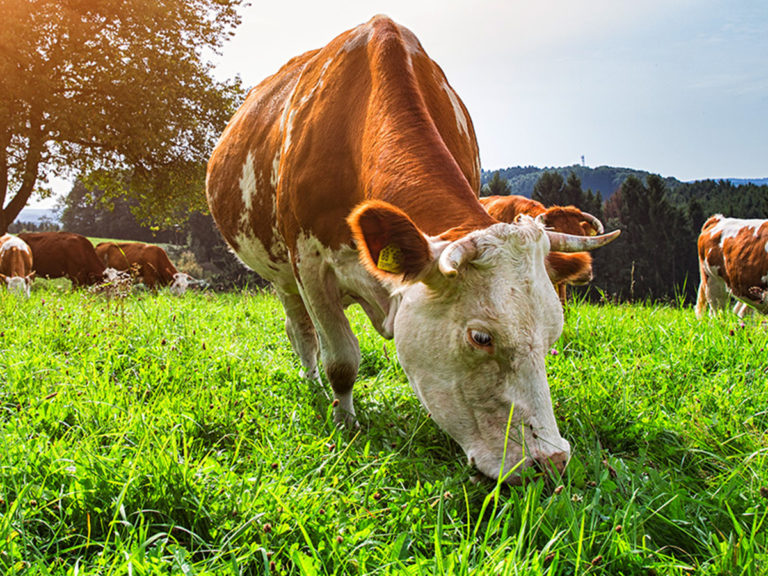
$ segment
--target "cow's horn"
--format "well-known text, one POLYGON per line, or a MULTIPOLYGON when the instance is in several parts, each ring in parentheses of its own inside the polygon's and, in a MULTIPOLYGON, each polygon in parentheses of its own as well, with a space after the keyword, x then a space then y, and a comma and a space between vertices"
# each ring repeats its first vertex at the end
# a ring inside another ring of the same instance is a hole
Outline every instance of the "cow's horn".
POLYGON ((620 234, 620 230, 616 230, 607 234, 592 236, 579 236, 560 233, 546 230, 545 232, 549 238, 550 244, 550 250, 554 252, 576 252, 589 251, 603 246, 611 242, 620 234))
POLYGON ((463 238, 448 245, 440 255, 438 263, 440 272, 447 277, 452 277, 457 275, 459 270, 463 264, 471 260, 476 256, 477 248, 474 241, 469 238, 463 238))
POLYGON ((600 235, 604 234, 604 229, 603 225, 599 219, 589 213, 582 211, 582 214, 587 221, 595 228, 597 234, 600 235))

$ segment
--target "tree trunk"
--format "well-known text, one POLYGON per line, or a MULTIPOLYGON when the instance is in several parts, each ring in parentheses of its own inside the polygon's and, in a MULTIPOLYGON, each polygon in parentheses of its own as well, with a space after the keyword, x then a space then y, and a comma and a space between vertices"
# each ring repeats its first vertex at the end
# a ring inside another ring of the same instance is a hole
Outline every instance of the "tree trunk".
POLYGON ((34 109, 30 115, 30 126, 27 152, 20 187, 6 206, 2 205, 8 193, 8 183, 7 148, 3 148, 3 156, 7 156, 2 168, 6 183, 1 193, 2 197, 0 204, 0 235, 5 234, 8 228, 14 221, 25 206, 31 196, 37 181, 39 165, 42 159, 44 144, 44 133, 42 127, 42 115, 34 109))

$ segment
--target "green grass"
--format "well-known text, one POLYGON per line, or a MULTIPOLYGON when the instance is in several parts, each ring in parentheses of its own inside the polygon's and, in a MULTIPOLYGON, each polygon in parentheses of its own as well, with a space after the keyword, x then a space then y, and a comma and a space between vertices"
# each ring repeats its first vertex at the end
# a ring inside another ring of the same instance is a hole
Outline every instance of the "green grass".
POLYGON ((397 362, 393 343, 380 339, 359 310, 349 311, 364 356, 355 395, 361 427, 355 432, 337 430, 333 423, 328 389, 298 378, 299 364, 287 341, 280 304, 268 293, 135 294, 123 299, 37 286, 27 302, 0 290, 0 574, 129 574, 519 574, 523 575, 646 574, 758 575, 768 573, 768 330, 758 317, 741 322, 729 315, 697 322, 691 310, 660 307, 574 305, 568 309, 565 332, 547 361, 560 432, 572 443, 573 457, 560 486, 534 479, 516 488, 473 483, 461 449, 426 417, 397 362))

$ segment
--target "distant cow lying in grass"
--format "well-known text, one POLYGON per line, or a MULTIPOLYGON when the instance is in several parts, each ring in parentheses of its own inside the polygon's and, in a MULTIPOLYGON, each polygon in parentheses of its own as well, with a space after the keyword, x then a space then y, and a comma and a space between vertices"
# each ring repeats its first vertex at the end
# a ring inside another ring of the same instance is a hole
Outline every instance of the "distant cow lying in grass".
POLYGON ((170 291, 177 296, 183 294, 189 286, 197 285, 199 282, 186 273, 179 272, 171 262, 166 253, 161 247, 155 245, 135 242, 101 242, 96 247, 96 252, 102 263, 121 271, 134 271, 139 279, 151 290, 156 290, 158 286, 170 286, 170 291))
POLYGON ((37 277, 57 278, 66 277, 70 279, 74 287, 80 287, 93 285, 108 280, 109 273, 97 256, 92 243, 84 235, 68 232, 41 232, 37 233, 21 233, 17 236, 24 241, 31 249, 37 277))
MULTIPOLYGON (((596 217, 573 206, 553 206, 548 208, 539 202, 522 196, 512 195, 508 196, 492 196, 480 198, 481 203, 491 216, 502 222, 513 223, 519 215, 524 214, 534 217, 548 228, 557 232, 580 236, 592 236, 604 233, 603 225, 596 217)), ((566 300, 566 285, 586 285, 593 279, 592 258, 588 252, 582 252, 566 254, 561 252, 549 252, 545 261, 547 272, 558 293, 560 300, 564 304, 566 300)))
POLYGON ((17 237, 6 234, 0 237, 0 280, 6 283, 9 291, 22 293, 29 297, 30 293, 30 286, 35 274, 33 270, 33 258, 31 250, 25 242, 17 237))

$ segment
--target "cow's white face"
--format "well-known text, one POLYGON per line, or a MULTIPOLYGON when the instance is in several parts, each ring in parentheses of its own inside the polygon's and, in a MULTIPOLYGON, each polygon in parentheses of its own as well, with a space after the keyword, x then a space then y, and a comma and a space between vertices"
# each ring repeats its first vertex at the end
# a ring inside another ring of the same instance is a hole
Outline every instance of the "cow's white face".
POLYGON ((184 294, 189 285, 194 283, 195 281, 191 276, 185 273, 178 272, 173 275, 174 279, 170 287, 171 293, 178 296, 184 294))
POLYGON ((12 276, 14 277, 4 276, 4 278, 9 291, 15 293, 22 294, 28 298, 30 295, 30 290, 32 275, 24 277, 20 276, 12 276))
POLYGON ((103 273, 102 277, 104 281, 113 283, 130 280, 130 273, 123 271, 118 271, 117 269, 110 267, 106 267, 103 273))
MULTIPOLYGON (((544 259, 549 250, 549 242, 541 227, 530 221, 522 225, 499 224, 472 234, 456 242, 472 246, 473 256, 449 276, 435 264, 421 280, 404 288, 402 303, 395 319, 395 339, 398 357, 416 393, 437 424, 456 440, 479 470, 490 477, 516 476, 522 468, 536 463, 563 468, 570 455, 570 445, 560 436, 555 419, 545 369, 545 356, 562 331, 563 321, 562 309, 546 271, 544 259)), ((437 264, 442 252, 451 249, 452 244, 429 240, 437 264)))

